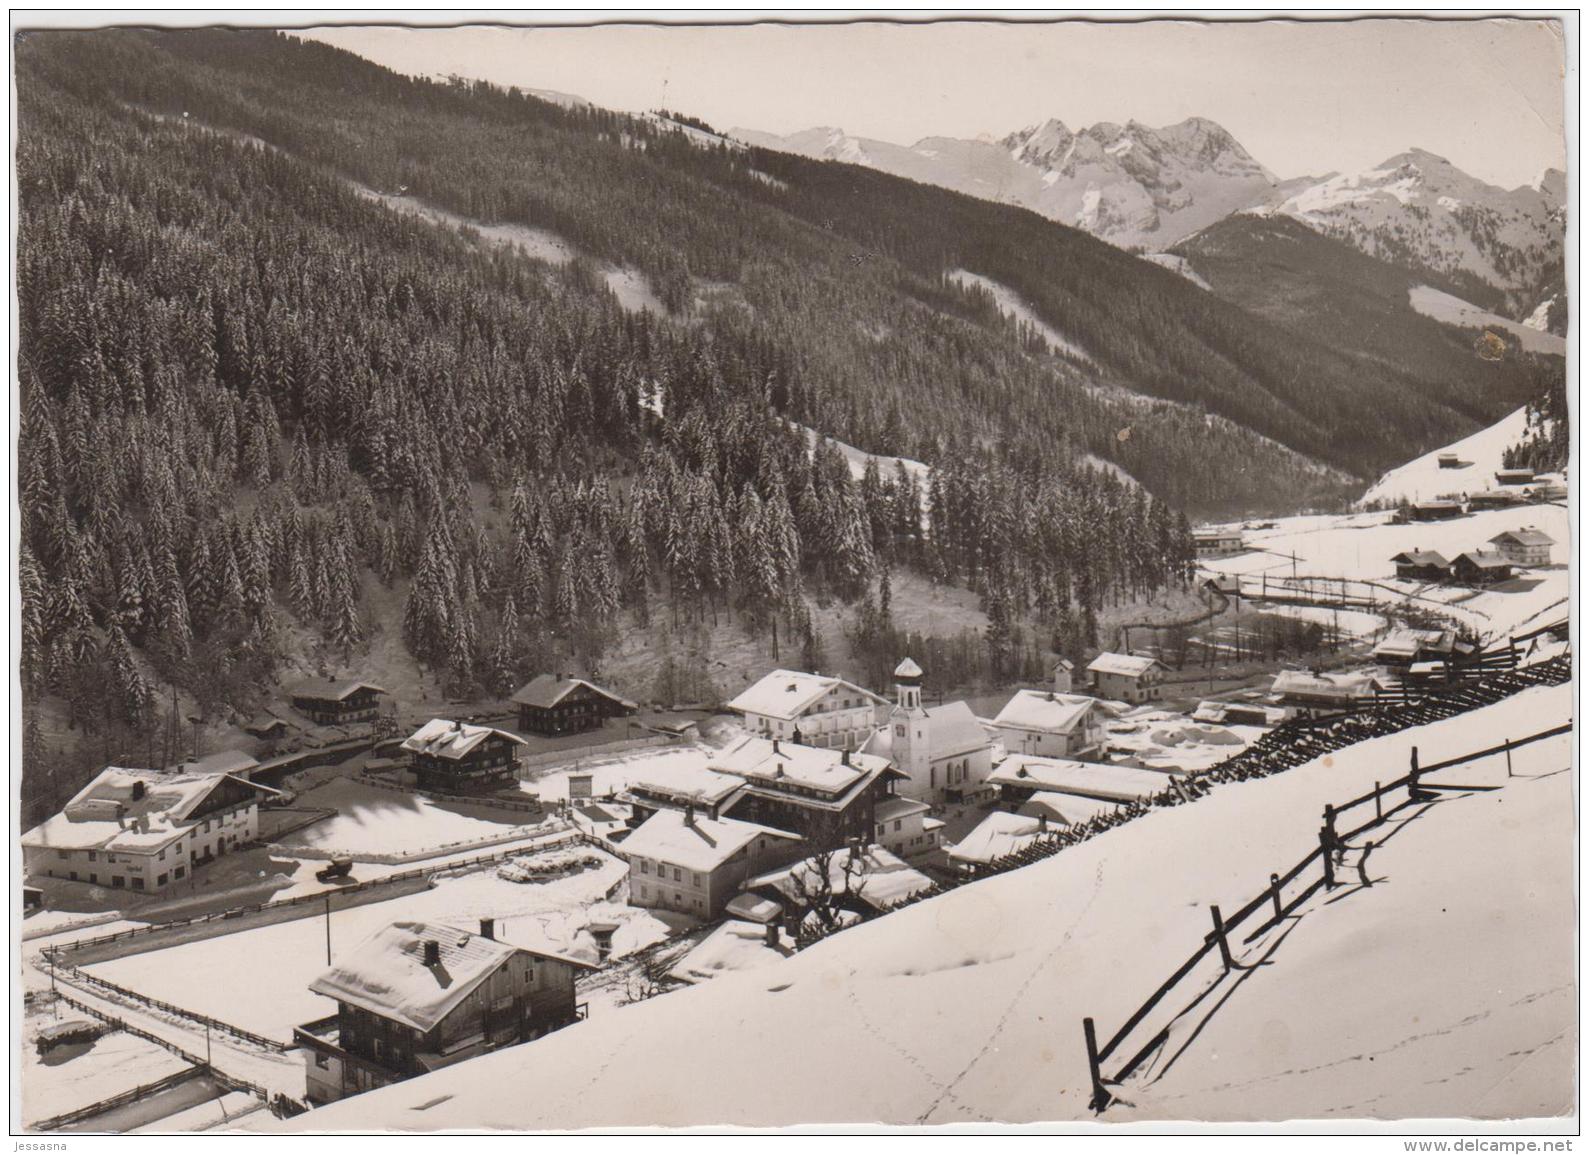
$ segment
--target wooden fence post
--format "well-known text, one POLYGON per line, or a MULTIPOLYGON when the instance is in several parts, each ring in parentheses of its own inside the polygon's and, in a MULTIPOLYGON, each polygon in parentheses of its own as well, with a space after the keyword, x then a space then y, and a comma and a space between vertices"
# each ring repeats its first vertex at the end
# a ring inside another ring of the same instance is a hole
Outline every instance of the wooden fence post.
POLYGON ((1084 1034, 1092 1083, 1092 1096, 1089 1107, 1096 1113, 1102 1113, 1112 1100, 1103 1083, 1097 1046, 1094 1021, 1091 1017, 1083 1017, 1084 1034))
POLYGON ((1409 801, 1422 801, 1424 796, 1420 788, 1419 782, 1420 772, 1419 767, 1418 750, 1415 745, 1411 750, 1410 759, 1410 770, 1408 779, 1409 801))
POLYGON ((1507 776, 1509 779, 1513 777, 1513 769, 1511 749, 1513 745, 1509 737, 1505 741, 1505 754, 1507 766, 1507 776))
POLYGON ((1270 881, 1271 894, 1274 910, 1274 920, 1279 921, 1283 916, 1283 911, 1281 895, 1281 888, 1278 874, 1271 872, 1270 881))
POLYGON ((1375 786, 1374 798, 1376 810, 1376 821, 1383 821, 1381 789, 1381 783, 1376 779, 1375 786))
POLYGON ((1329 827, 1321 827, 1319 836, 1321 854, 1323 861, 1323 875, 1326 889, 1333 889, 1335 882, 1334 878, 1333 847, 1333 833, 1329 827))
POLYGON ((1210 909, 1216 938, 1224 969, 1226 973, 1233 969, 1233 965, 1224 925, 1218 905, 1211 905, 1210 909))

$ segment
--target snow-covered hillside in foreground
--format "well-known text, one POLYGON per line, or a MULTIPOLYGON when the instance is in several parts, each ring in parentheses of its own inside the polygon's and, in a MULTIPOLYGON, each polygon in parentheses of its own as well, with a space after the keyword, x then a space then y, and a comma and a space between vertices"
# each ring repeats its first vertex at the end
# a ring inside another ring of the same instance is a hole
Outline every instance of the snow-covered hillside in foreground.
POLYGON ((1527 429, 1526 409, 1520 408, 1491 426, 1449 445, 1423 455, 1384 474, 1363 494, 1362 503, 1430 500, 1446 494, 1478 492, 1495 487, 1494 472, 1501 469, 1504 450, 1522 441, 1527 429), (1443 453, 1455 453, 1460 464, 1458 468, 1441 468, 1438 459, 1443 453))
MULTIPOLYGON (((1450 797, 1364 836, 1342 872, 1352 890, 1334 903, 1321 902, 1297 921, 1246 948, 1252 962, 1282 933, 1272 964, 1246 973, 1229 1006, 1213 1016, 1182 1059, 1171 1062, 1181 1040, 1201 1019, 1186 1020, 1154 1066, 1119 1092, 1134 1105, 1119 1109, 1120 1119, 1243 1118, 1257 1101, 1271 1118, 1357 1118, 1389 1115, 1550 1118, 1571 1111, 1574 1098, 1576 994, 1573 955, 1573 793, 1564 737, 1556 740, 1558 771, 1545 760, 1497 792, 1450 797), (1357 867, 1363 839, 1377 842, 1362 864, 1374 886, 1362 891, 1357 867), (1339 1008, 1338 1015, 1302 1015, 1298 1008, 1339 1008)), ((1484 770, 1460 769, 1433 778, 1472 785, 1506 781, 1494 758, 1484 770)))
MULTIPOLYGON (((596 1016, 550 1037, 262 1127, 282 1131, 588 1128, 703 1124, 1093 1122, 1080 1020, 1089 1015, 1112 1034, 1208 932, 1208 902, 1235 909, 1315 845, 1321 809, 1404 771, 1413 744, 1427 762, 1469 752, 1501 735, 1536 732, 1570 716, 1571 688, 1533 689, 1480 711, 1353 747, 1267 779, 1223 786, 1195 804, 1160 810, 1029 867, 965 887, 843 932, 784 962, 596 1016)), ((1410 902, 1434 903, 1433 882, 1402 848, 1387 849, 1374 875, 1386 881, 1333 907, 1310 906, 1259 978, 1218 1003, 1218 1029, 1259 1053, 1239 1060, 1243 1069, 1281 1081, 1280 1110, 1354 1109, 1387 1118, 1423 1115, 1506 1117, 1549 1108, 1552 1089, 1571 1086, 1571 999, 1561 1015, 1545 1014, 1572 963, 1572 847, 1567 807, 1541 815, 1523 801, 1498 804, 1493 825, 1455 820, 1467 799, 1438 803, 1396 839, 1428 848, 1458 908, 1466 941, 1431 972, 1405 909, 1410 902), (1359 1036, 1387 1048, 1392 1037, 1420 1050, 1420 1083, 1381 1081, 1375 1101, 1364 1103, 1360 1071, 1379 1055, 1358 1049, 1359 1036), (1368 949, 1365 936, 1378 938, 1377 996, 1343 986, 1318 996, 1312 986, 1332 952, 1349 974, 1368 949), (1513 872, 1519 841, 1537 845, 1527 874, 1513 872), (1510 1078, 1525 1060, 1535 1064, 1528 1080, 1510 1078), (1282 995, 1294 972, 1297 998, 1282 995), (1461 847, 1433 850, 1447 836, 1461 847), (1445 1046, 1418 1041, 1438 1032, 1445 1046)), ((1209 1087, 1232 1056, 1196 1040, 1162 1085, 1183 1118, 1249 1118, 1270 1115, 1267 1094, 1237 1095, 1209 1087)), ((1521 775, 1568 767, 1571 745, 1560 738, 1515 753, 1521 775)), ((1504 764, 1466 767, 1461 781, 1504 780, 1504 764)), ((1522 781, 1498 798, 1554 787, 1522 781)), ((1145 1093, 1137 1110, 1160 1114, 1145 1093)))

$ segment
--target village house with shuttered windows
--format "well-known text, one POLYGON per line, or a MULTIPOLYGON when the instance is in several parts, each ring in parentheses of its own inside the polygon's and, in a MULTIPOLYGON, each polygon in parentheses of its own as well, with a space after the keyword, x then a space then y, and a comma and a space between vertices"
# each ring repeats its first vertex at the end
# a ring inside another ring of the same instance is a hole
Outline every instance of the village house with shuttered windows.
POLYGON ((275 791, 226 773, 166 773, 110 767, 103 771, 67 803, 62 812, 22 835, 25 873, 135 891, 162 891, 188 878, 194 869, 258 838, 258 795, 275 791))

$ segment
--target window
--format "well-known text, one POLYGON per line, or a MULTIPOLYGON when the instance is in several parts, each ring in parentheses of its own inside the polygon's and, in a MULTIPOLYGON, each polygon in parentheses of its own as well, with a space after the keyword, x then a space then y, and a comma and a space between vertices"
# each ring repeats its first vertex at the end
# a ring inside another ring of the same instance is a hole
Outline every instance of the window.
POLYGON ((881 836, 886 833, 886 823, 879 823, 877 827, 877 832, 879 836, 881 836))
POLYGON ((640 870, 641 874, 650 874, 650 864, 648 860, 641 859, 639 862, 640 870))
POLYGON ((78 873, 74 871, 69 873, 69 879, 73 881, 78 881, 78 873))
POLYGON ((122 876, 113 876, 111 881, 114 887, 125 887, 125 878, 122 876))
POLYGON ((682 894, 676 891, 674 894, 674 902, 677 904, 682 904, 683 900, 682 894))
POLYGON ((58 850, 57 853, 58 859, 63 860, 70 860, 70 851, 64 850, 58 850))
POLYGON ((640 888, 640 895, 642 899, 648 898, 649 895, 648 886, 643 883, 640 888))
POLYGON ((132 879, 132 889, 139 890, 145 889, 145 881, 142 877, 134 876, 132 879))
POLYGON ((158 876, 156 884, 158 886, 162 886, 166 885, 169 879, 169 874, 163 873, 158 876))
POLYGON ((682 881, 682 871, 680 867, 675 866, 673 869, 673 878, 676 883, 682 881))
POLYGON ((895 820, 893 826, 894 832, 900 832, 902 829, 902 820, 895 820))
POLYGON ((94 873, 90 873, 89 878, 90 883, 97 885, 98 881, 98 876, 94 873))
POLYGON ((93 851, 89 851, 87 855, 88 861, 92 862, 97 861, 97 852, 93 851))
POLYGON ((693 873, 693 886, 700 887, 702 883, 701 876, 699 873, 693 873))
POLYGON ((177 866, 174 871, 174 879, 182 879, 186 873, 186 866, 177 866))
POLYGON ((904 725, 900 724, 895 726, 895 733, 896 737, 904 737, 906 734, 906 729, 904 725))
POLYGON ((329 1068, 329 1061, 327 1056, 323 1053, 319 1052, 315 1052, 314 1057, 315 1066, 319 1069, 325 1070, 329 1068))

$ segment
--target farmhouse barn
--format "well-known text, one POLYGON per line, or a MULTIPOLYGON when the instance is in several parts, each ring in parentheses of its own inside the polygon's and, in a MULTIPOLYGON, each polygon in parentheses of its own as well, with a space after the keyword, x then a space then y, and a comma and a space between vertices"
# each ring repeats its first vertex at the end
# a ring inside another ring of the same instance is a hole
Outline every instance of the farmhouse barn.
POLYGON ((1443 581, 1449 576, 1449 561, 1436 551, 1413 549, 1396 554, 1391 560, 1395 567, 1396 577, 1419 581, 1443 581))

